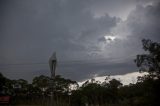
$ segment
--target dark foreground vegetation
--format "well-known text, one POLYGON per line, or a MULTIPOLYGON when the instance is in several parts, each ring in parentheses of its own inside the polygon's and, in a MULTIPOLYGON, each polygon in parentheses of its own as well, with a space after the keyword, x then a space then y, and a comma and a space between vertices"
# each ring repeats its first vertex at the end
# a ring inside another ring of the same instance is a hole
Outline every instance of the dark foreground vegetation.
MULTIPOLYGON (((143 49, 146 51, 146 54, 137 55, 135 62, 140 69, 140 72, 147 72, 150 74, 138 78, 138 82, 135 84, 125 85, 125 86, 119 81, 115 79, 109 80, 109 82, 107 81, 109 77, 102 83, 100 83, 92 79, 91 82, 88 81, 84 83, 81 87, 79 87, 76 81, 72 81, 68 79, 65 79, 58 75, 56 77, 54 83, 55 85, 54 90, 55 88, 54 97, 54 106, 160 106, 160 99, 159 95, 160 91, 160 43, 153 42, 150 40, 142 40, 143 45, 143 49)), ((32 82, 32 84, 30 84, 25 80, 21 79, 17 80, 11 80, 5 77, 1 74, 0 75, 0 90, 1 96, 4 95, 10 95, 11 97, 11 104, 14 105, 21 105, 19 104, 28 105, 32 105, 49 106, 50 104, 50 78, 42 75, 34 78, 32 82)))

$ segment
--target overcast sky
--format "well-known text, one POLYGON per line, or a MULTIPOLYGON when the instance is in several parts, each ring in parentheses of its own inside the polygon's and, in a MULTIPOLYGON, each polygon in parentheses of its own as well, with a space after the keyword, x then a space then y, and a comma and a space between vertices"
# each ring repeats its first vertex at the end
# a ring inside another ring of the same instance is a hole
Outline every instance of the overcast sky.
POLYGON ((50 56, 56 51, 57 55, 58 63, 57 73, 67 78, 79 81, 96 75, 97 76, 120 74, 133 72, 138 70, 133 60, 137 57, 135 56, 143 52, 141 44, 141 40, 145 38, 160 42, 160 3, 156 0, 1 0, 0 3, 0 72, 9 78, 14 79, 22 78, 28 80, 32 80, 33 77, 43 74, 49 76, 50 72, 48 62, 50 56))

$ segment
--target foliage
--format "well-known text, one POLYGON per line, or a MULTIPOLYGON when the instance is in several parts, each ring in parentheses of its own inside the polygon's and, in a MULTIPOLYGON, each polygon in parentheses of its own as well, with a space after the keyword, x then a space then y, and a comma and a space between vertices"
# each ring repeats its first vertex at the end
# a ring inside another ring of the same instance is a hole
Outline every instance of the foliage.
POLYGON ((143 39, 142 41, 143 47, 143 48, 147 53, 145 54, 137 55, 137 59, 135 61, 138 67, 140 67, 140 71, 148 72, 150 76, 150 77, 155 78, 160 78, 160 43, 154 42, 150 40, 143 39))
POLYGON ((43 91, 46 89, 47 89, 47 88, 49 84, 50 78, 47 76, 41 75, 39 76, 34 78, 32 84, 34 87, 37 87, 43 91))

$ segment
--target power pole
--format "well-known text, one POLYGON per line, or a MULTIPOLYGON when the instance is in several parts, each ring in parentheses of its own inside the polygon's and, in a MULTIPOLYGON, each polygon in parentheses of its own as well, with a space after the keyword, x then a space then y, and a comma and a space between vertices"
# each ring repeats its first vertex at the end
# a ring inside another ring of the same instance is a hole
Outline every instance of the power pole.
POLYGON ((50 58, 49 61, 49 63, 51 74, 50 86, 51 90, 51 101, 50 106, 54 106, 54 99, 53 101, 54 97, 54 92, 55 88, 54 90, 55 86, 55 81, 54 83, 55 79, 55 73, 57 64, 56 53, 54 52, 50 58))

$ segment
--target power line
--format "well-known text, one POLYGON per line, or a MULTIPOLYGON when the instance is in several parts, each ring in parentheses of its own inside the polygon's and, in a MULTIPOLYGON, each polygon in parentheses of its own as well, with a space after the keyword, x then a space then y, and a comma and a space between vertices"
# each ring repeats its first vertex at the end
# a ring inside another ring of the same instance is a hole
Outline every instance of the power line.
MULTIPOLYGON (((128 56, 124 58, 123 57, 121 58, 113 58, 111 59, 105 58, 90 60, 78 60, 64 61, 58 61, 58 64, 96 64, 108 62, 108 60, 117 61, 121 61, 127 59, 125 58, 136 56, 134 55, 130 56, 128 56)), ((48 65, 48 63, 46 62, 34 62, 36 63, 32 62, 34 63, 14 63, 0 64, 0 66, 16 66, 31 65, 48 65)))
POLYGON ((0 66, 3 65, 3 66, 12 65, 46 65, 48 63, 10 63, 6 64, 0 64, 0 66))

